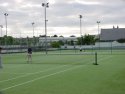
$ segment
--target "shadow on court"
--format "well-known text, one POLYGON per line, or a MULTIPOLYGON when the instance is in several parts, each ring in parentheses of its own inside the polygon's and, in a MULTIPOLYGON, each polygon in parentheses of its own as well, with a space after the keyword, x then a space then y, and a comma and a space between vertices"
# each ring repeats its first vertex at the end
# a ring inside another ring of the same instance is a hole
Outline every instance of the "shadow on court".
POLYGON ((4 94, 4 93, 0 91, 0 94, 4 94))

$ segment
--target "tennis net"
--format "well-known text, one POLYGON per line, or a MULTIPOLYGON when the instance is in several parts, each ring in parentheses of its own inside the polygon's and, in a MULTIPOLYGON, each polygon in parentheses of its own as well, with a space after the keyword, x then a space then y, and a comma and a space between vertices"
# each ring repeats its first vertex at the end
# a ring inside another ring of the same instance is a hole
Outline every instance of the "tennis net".
POLYGON ((32 56, 32 62, 27 62, 27 55, 26 53, 22 53, 18 54, 20 53, 16 54, 18 53, 14 54, 5 54, 1 57, 3 57, 3 63, 6 64, 29 64, 27 63, 36 64, 69 64, 76 65, 83 64, 87 64, 98 63, 96 62, 97 60, 97 54, 94 53, 96 52, 91 52, 75 53, 51 53, 45 54, 37 52, 35 53, 33 53, 32 56))

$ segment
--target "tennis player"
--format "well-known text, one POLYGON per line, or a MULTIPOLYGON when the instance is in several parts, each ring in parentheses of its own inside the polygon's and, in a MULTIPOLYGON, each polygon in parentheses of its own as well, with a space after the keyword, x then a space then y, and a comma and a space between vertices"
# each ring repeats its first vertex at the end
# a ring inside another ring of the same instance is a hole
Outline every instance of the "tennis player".
POLYGON ((32 48, 30 46, 27 51, 27 56, 28 60, 26 61, 29 62, 27 63, 32 62, 32 48))
POLYGON ((2 68, 2 59, 1 55, 2 47, 0 47, 0 68, 2 68))

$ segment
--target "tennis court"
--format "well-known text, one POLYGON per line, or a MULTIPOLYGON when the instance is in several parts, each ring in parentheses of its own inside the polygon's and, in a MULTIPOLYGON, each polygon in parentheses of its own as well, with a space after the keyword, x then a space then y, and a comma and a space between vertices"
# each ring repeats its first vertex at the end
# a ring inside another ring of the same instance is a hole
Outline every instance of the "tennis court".
POLYGON ((74 51, 75 54, 71 53, 73 51, 69 51, 68 53, 61 51, 59 53, 55 52, 48 52, 48 55, 45 54, 40 52, 34 53, 33 54, 33 59, 32 63, 27 63, 26 59, 26 55, 25 53, 17 54, 4 54, 3 57, 4 64, 3 65, 3 69, 0 69, 0 94, 124 94, 125 92, 125 83, 124 78, 125 80, 125 65, 124 60, 125 62, 125 55, 121 50, 119 54, 115 54, 117 53, 117 51, 112 54, 108 54, 111 52, 101 54, 102 52, 98 54, 98 64, 100 65, 92 65, 95 61, 95 56, 94 52, 85 52, 79 53, 74 51))

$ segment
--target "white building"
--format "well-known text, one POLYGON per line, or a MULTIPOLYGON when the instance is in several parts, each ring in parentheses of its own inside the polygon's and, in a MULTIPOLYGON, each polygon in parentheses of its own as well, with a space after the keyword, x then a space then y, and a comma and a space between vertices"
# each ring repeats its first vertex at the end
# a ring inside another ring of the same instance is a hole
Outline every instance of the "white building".
POLYGON ((39 40, 40 45, 45 46, 46 41, 47 41, 47 45, 48 45, 52 42, 54 42, 61 41, 65 43, 69 41, 69 42, 72 41, 76 42, 77 41, 77 37, 45 37, 47 38, 43 37, 40 37, 39 40))

